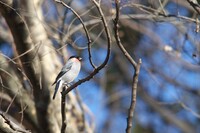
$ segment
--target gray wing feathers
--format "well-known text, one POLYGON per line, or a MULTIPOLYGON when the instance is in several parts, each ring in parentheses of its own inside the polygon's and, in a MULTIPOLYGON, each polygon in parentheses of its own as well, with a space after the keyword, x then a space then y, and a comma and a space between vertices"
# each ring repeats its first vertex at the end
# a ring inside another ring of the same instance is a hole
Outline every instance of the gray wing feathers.
POLYGON ((60 79, 56 84, 55 91, 54 92, 53 99, 55 99, 55 97, 57 93, 57 92, 62 84, 60 83, 61 81, 60 79))
POLYGON ((73 64, 73 62, 70 62, 68 63, 64 66, 63 67, 61 71, 69 71, 71 68, 73 64))
POLYGON ((73 63, 72 62, 67 64, 62 68, 62 69, 56 78, 56 79, 52 85, 54 85, 63 75, 71 69, 73 63))
POLYGON ((66 72, 65 71, 61 71, 56 78, 56 79, 52 85, 54 85, 66 72))

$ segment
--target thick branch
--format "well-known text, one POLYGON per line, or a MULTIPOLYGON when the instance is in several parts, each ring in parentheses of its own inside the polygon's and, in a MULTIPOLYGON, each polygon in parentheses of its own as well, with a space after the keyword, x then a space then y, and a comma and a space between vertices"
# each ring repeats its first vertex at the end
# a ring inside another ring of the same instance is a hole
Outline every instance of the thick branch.
MULTIPOLYGON (((34 95, 37 96, 35 95, 39 96, 40 95, 42 90, 40 84, 40 71, 41 73, 40 67, 41 69, 40 64, 38 59, 37 52, 34 47, 35 47, 30 37, 30 33, 26 24, 24 20, 20 14, 13 8, 12 9, 13 3, 13 1, 8 1, 2 2, 1 0, 0 5, 0 11, 4 17, 10 29, 13 36, 17 51, 19 55, 26 53, 26 54, 20 57, 20 59, 21 61, 26 74, 30 81, 33 88, 34 95)), ((38 107, 37 110, 39 109, 38 107)))

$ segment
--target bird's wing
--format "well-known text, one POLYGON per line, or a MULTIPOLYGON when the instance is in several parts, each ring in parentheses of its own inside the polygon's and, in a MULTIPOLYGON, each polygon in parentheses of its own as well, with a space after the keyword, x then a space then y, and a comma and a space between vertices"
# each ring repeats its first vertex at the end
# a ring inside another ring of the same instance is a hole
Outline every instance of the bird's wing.
POLYGON ((73 62, 67 62, 63 67, 61 71, 66 71, 66 72, 70 70, 73 64, 73 62))
POLYGON ((68 63, 70 64, 66 64, 62 69, 56 78, 55 82, 51 85, 53 85, 67 72, 71 69, 73 63, 68 63))
POLYGON ((53 97, 54 100, 55 98, 55 97, 57 93, 57 92, 60 88, 62 86, 63 82, 61 80, 57 82, 56 85, 53 97))

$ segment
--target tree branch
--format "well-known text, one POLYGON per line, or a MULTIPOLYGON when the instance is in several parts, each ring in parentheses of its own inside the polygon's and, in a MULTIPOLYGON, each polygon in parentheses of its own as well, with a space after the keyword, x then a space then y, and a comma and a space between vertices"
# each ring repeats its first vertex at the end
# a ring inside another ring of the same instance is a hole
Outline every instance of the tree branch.
POLYGON ((20 125, 18 122, 18 124, 10 120, 12 119, 8 118, 7 117, 7 116, 2 113, 0 113, 0 132, 3 133, 14 133, 12 132, 19 133, 31 133, 31 132, 26 130, 19 126, 20 125))
POLYGON ((65 7, 71 10, 79 20, 81 23, 85 31, 88 42, 87 41, 88 47, 89 58, 90 64, 91 64, 93 68, 97 68, 96 67, 92 61, 91 50, 91 42, 92 42, 90 37, 89 34, 89 33, 83 21, 78 13, 65 3, 63 1, 59 0, 55 0, 56 2, 61 4, 65 7))
POLYGON ((127 122, 126 133, 131 133, 132 124, 134 113, 135 108, 136 104, 137 89, 138 83, 138 79, 140 71, 140 67, 142 62, 140 58, 138 65, 137 63, 135 74, 134 72, 132 87, 131 100, 130 109, 129 107, 127 122))
POLYGON ((87 81, 88 81, 94 77, 92 76, 95 76, 99 71, 105 67, 108 62, 110 56, 111 42, 110 32, 108 28, 108 23, 107 25, 106 19, 101 9, 99 4, 94 0, 92 0, 99 12, 100 16, 101 16, 104 27, 106 33, 107 39, 107 52, 106 57, 104 61, 101 65, 94 69, 92 73, 86 77, 80 80, 69 87, 67 88, 68 89, 60 94, 65 95, 67 94, 76 87, 81 84, 87 81))
MULTIPOLYGON (((66 98, 66 95, 62 95, 61 100, 61 108, 62 122, 61 129, 61 133, 65 133, 66 127, 67 127, 66 114, 65 107, 66 103, 65 105, 66 101, 65 102, 66 98)), ((62 92, 66 90, 66 88, 64 85, 62 92)))
POLYGON ((117 43, 118 46, 123 53, 124 55, 132 65, 135 70, 134 77, 133 75, 132 87, 131 100, 130 109, 129 107, 127 122, 126 133, 131 133, 131 132, 133 117, 134 112, 136 103, 137 89, 139 73, 140 72, 140 68, 142 61, 140 58, 138 63, 137 64, 126 50, 122 44, 119 36, 119 8, 120 8, 119 6, 120 2, 119 0, 115 0, 116 16, 114 20, 113 19, 114 27, 115 39, 117 43))

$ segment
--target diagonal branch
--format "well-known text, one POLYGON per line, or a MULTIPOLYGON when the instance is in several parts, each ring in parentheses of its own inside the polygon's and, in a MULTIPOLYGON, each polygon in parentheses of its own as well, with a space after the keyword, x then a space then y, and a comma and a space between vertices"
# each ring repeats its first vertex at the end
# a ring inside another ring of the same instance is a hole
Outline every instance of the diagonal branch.
POLYGON ((93 72, 91 74, 75 83, 69 87, 68 86, 67 90, 61 93, 62 95, 66 95, 67 94, 76 87, 81 84, 87 81, 88 81, 94 77, 92 76, 95 76, 99 71, 105 67, 108 62, 110 55, 111 46, 111 42, 110 31, 109 31, 107 22, 103 12, 101 9, 100 5, 94 0, 92 0, 98 10, 100 15, 102 19, 102 23, 103 23, 107 38, 107 52, 106 57, 104 61, 101 65, 96 68, 94 68, 93 72))
POLYGON ((134 68, 135 70, 137 65, 137 64, 132 58, 128 52, 126 50, 122 44, 120 39, 119 36, 119 23, 118 25, 119 21, 119 0, 115 0, 116 14, 116 16, 114 20, 113 19, 114 27, 115 39, 117 43, 118 46, 123 53, 124 55, 132 65, 134 68))
POLYGON ((199 7, 198 3, 194 3, 194 1, 192 0, 187 0, 187 1, 199 15, 200 13, 200 5, 199 7))
POLYGON ((13 120, 12 122, 10 118, 6 118, 8 117, 4 114, 2 113, 0 113, 0 126, 1 124, 0 129, 1 132, 9 133, 13 132, 20 133, 32 133, 29 131, 22 128, 24 127, 20 127, 19 124, 20 123, 15 123, 13 120))
POLYGON ((96 69, 96 67, 92 61, 91 50, 91 42, 92 42, 90 37, 89 34, 89 33, 83 21, 77 12, 65 3, 63 1, 59 0, 55 0, 55 2, 59 3, 70 10, 74 13, 81 23, 85 31, 88 42, 88 47, 89 59, 90 63, 94 69, 95 67, 96 69))

